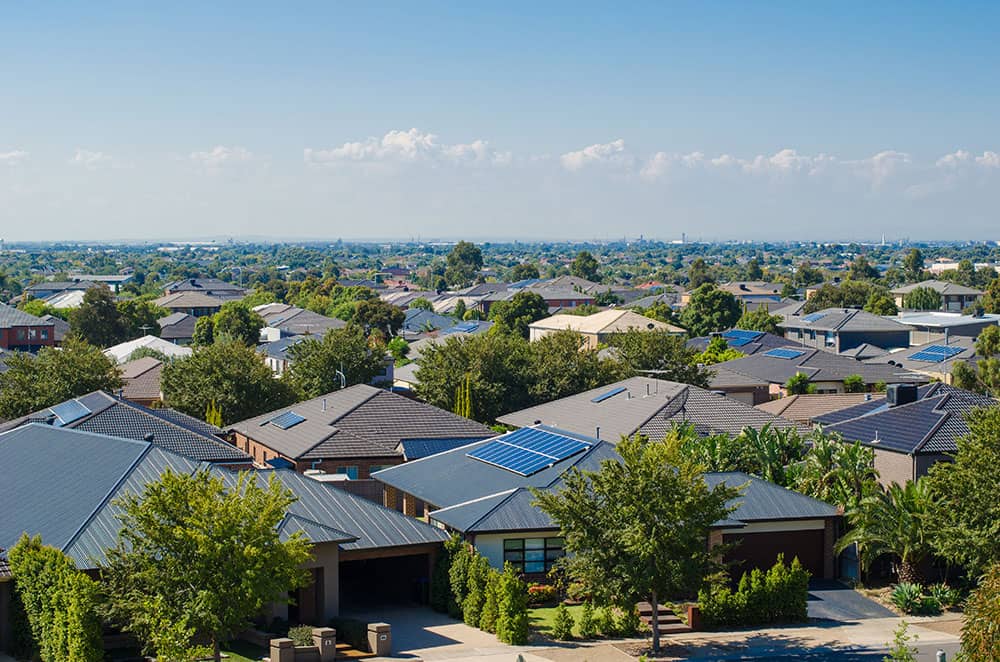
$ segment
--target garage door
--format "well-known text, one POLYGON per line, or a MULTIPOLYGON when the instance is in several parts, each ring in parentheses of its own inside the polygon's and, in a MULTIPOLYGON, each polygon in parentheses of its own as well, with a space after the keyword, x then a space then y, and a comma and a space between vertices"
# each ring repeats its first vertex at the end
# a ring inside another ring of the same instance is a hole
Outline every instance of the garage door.
POLYGON ((790 563, 793 557, 797 557, 802 565, 815 577, 823 578, 824 540, 824 530, 819 530, 734 534, 724 534, 723 542, 727 544, 737 543, 737 547, 724 557, 726 562, 736 562, 731 573, 736 579, 745 571, 757 568, 767 571, 775 562, 778 555, 784 553, 786 562, 790 563))
POLYGON ((340 562, 340 590, 341 610, 389 604, 425 604, 428 599, 430 566, 430 560, 427 554, 344 561, 340 562))

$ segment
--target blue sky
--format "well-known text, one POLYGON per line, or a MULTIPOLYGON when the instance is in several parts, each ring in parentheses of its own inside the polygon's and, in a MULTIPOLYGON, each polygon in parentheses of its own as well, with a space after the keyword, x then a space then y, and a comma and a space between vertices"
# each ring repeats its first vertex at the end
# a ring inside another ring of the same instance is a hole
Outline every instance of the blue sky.
POLYGON ((223 236, 344 237, 603 238, 642 234, 655 237, 848 239, 878 237, 993 238, 1000 187, 1000 44, 995 38, 999 4, 863 3, 552 3, 299 3, 165 4, 107 3, 6 4, 0 14, 0 236, 10 240, 223 236))

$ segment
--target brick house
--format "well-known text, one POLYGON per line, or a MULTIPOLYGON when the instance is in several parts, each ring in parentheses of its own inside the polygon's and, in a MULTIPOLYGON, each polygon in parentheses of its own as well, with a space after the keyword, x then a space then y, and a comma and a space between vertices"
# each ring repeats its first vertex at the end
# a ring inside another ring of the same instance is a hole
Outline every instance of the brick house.
POLYGON ((51 323, 8 305, 0 303, 0 349, 36 352, 41 348, 55 346, 55 325, 51 323))

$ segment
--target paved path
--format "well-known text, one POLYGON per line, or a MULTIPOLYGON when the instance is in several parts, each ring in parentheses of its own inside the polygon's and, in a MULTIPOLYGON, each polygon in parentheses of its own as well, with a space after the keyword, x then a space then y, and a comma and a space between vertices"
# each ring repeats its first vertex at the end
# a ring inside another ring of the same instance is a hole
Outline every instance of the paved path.
POLYGON ((841 583, 830 580, 814 580, 810 582, 808 604, 808 614, 810 618, 842 622, 853 622, 875 618, 889 618, 896 615, 887 608, 841 583))

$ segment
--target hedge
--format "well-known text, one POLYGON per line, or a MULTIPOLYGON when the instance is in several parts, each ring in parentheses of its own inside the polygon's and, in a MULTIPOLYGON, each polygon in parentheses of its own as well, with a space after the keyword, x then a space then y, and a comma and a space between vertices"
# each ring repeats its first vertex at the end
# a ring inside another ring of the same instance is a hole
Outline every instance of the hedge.
POLYGON ((777 561, 766 574, 759 569, 743 574, 735 592, 727 585, 718 585, 699 591, 699 604, 704 623, 710 627, 756 625, 785 622, 802 622, 807 620, 808 581, 810 575, 795 557, 790 566, 784 563, 783 555, 779 555, 777 561))

